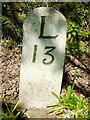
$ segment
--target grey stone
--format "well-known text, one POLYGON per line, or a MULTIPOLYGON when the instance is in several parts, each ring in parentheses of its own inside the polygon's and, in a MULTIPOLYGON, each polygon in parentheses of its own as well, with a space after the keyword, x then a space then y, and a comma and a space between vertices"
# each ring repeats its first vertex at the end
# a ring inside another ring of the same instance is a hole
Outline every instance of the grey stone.
POLYGON ((35 9, 28 14, 24 22, 23 27, 24 31, 23 36, 24 34, 23 40, 23 44, 22 57, 20 75, 20 91, 19 98, 20 104, 23 108, 28 109, 28 114, 33 118, 44 118, 51 117, 47 115, 47 111, 50 109, 46 107, 49 105, 54 104, 58 102, 56 98, 52 95, 52 92, 54 92, 58 95, 59 95, 61 88, 64 60, 65 53, 66 35, 66 31, 67 27, 65 18, 60 12, 48 7, 41 7, 36 9, 35 9))

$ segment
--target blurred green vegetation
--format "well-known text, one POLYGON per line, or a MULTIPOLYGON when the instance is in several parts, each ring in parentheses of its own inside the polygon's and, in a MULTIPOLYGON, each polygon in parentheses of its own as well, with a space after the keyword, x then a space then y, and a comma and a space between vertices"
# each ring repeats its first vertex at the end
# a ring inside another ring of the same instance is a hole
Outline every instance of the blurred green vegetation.
POLYGON ((68 55, 71 53, 69 52, 74 52, 78 55, 80 56, 83 54, 88 54, 88 47, 90 42, 89 38, 90 40, 90 2, 81 2, 83 3, 75 2, 3 2, 2 5, 2 36, 5 43, 8 46, 22 44, 23 32, 23 27, 22 29, 23 22, 26 17, 26 16, 29 12, 35 8, 44 6, 47 7, 51 7, 59 11, 66 17, 67 23, 67 42, 66 51, 66 55, 68 55))

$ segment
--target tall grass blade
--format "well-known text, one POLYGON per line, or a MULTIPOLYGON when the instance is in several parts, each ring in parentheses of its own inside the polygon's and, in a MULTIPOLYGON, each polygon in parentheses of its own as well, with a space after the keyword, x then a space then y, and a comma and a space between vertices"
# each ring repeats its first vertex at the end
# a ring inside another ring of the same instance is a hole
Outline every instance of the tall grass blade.
POLYGON ((15 111, 19 103, 19 100, 14 107, 12 111, 13 113, 15 111))
POLYGON ((75 69, 74 74, 72 87, 72 91, 74 88, 74 82, 76 78, 76 75, 77 69, 75 69))
POLYGON ((6 103, 7 110, 9 113, 10 115, 11 112, 7 104, 6 103))
POLYGON ((67 88, 67 92, 65 101, 68 101, 71 96, 72 92, 72 90, 71 86, 68 86, 67 88))
POLYGON ((52 94, 60 101, 58 102, 62 102, 62 99, 59 97, 58 96, 56 93, 52 92, 52 94))
POLYGON ((18 112, 15 116, 16 119, 20 114, 22 112, 18 112))

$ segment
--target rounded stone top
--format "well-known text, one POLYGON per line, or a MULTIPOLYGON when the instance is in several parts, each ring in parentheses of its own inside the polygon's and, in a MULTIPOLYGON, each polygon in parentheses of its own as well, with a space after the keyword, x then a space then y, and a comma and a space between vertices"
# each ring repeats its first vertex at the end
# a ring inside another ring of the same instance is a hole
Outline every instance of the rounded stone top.
POLYGON ((30 11, 27 15, 26 20, 25 18, 24 23, 27 22, 28 19, 32 16, 37 16, 35 17, 42 16, 54 16, 52 17, 56 16, 62 20, 65 21, 66 24, 66 19, 62 13, 58 11, 53 8, 49 7, 39 7, 37 8, 36 8, 30 11))

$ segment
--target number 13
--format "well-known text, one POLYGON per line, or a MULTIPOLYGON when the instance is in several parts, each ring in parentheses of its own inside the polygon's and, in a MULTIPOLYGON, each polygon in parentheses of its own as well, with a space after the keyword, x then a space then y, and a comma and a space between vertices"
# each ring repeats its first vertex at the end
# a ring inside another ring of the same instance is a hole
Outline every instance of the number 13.
MULTIPOLYGON (((50 49, 48 51, 43 54, 47 55, 51 57, 51 59, 48 63, 46 57, 45 60, 44 58, 42 62, 47 65, 53 63, 54 59, 54 56, 50 53, 56 48, 52 46, 46 46, 45 49, 50 49)), ((37 49, 38 45, 34 45, 34 49, 32 62, 35 63, 36 61, 37 49)))

